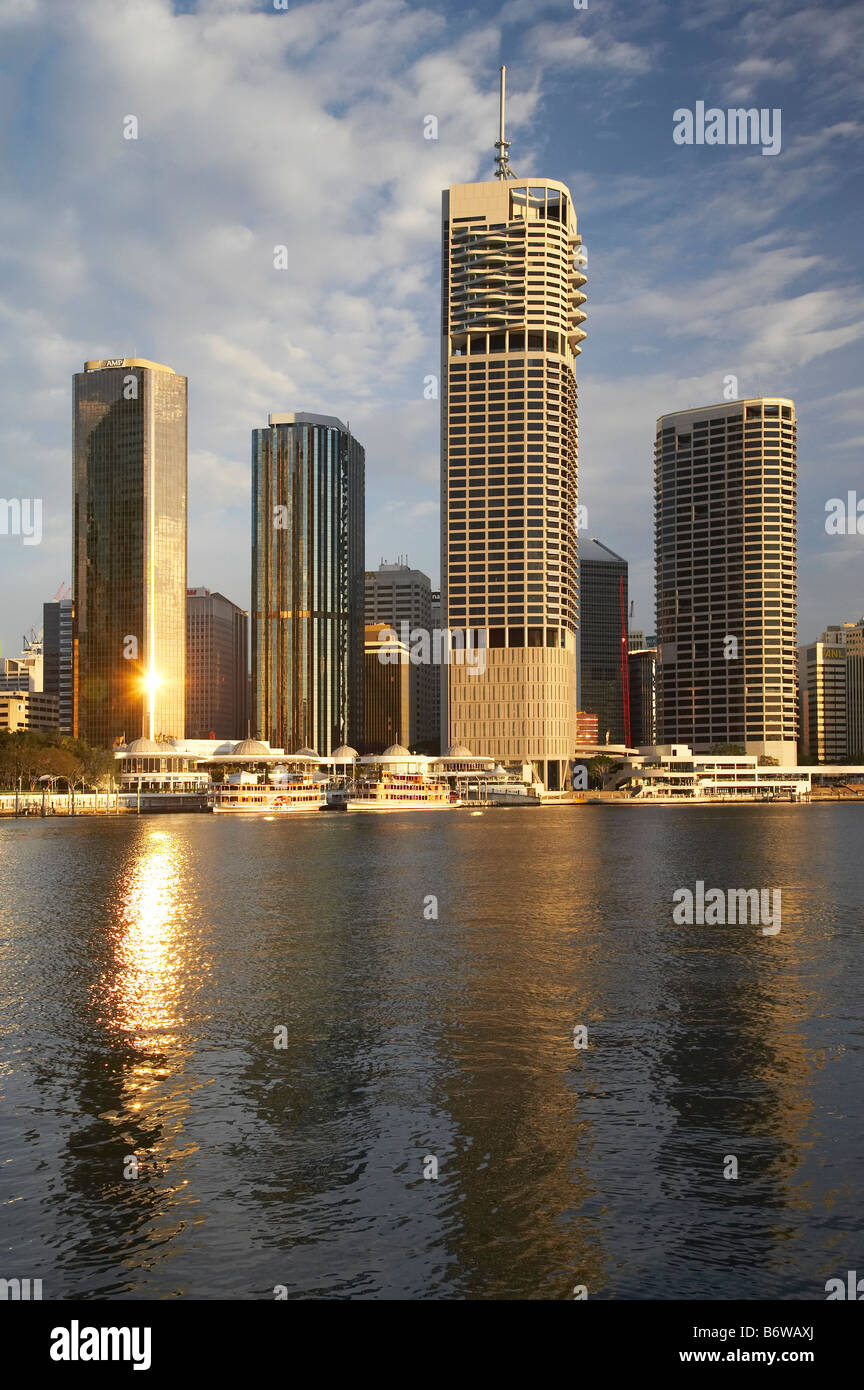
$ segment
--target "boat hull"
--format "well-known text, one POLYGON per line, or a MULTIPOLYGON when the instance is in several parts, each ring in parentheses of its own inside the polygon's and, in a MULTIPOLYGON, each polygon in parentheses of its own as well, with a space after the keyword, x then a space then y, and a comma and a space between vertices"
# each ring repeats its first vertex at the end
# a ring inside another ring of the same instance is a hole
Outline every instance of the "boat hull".
POLYGON ((357 800, 347 802, 347 809, 352 812, 375 812, 449 810, 457 809, 458 803, 432 801, 428 802, 419 801, 391 802, 384 802, 378 803, 373 801, 357 800))
POLYGON ((213 814, 252 817, 292 815, 297 814, 316 814, 320 811, 328 809, 326 803, 316 804, 304 804, 281 807, 269 807, 221 806, 215 805, 211 808, 213 814))

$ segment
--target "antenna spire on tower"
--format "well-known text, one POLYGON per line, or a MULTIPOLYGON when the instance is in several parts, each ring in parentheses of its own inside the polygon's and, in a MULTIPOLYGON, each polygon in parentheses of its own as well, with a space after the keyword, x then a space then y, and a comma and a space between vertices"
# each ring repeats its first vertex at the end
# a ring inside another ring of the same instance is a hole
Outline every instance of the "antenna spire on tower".
POLYGON ((506 72, 506 68, 503 64, 500 69, 499 120, 499 139, 495 143, 495 147, 498 152, 495 157, 496 171, 496 177, 500 180, 516 177, 509 165, 509 142, 505 137, 506 72))

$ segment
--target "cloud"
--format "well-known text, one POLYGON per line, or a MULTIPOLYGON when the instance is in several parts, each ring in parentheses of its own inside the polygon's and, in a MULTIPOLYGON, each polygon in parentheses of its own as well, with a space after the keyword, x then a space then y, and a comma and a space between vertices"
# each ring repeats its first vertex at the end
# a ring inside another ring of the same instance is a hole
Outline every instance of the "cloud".
POLYGON ((585 34, 574 29, 572 20, 566 24, 548 23, 537 25, 530 33, 526 47, 526 55, 552 68, 571 68, 575 70, 597 68, 633 75, 644 73, 650 67, 651 57, 649 51, 632 42, 616 40, 608 33, 585 34))
POLYGON ((109 0, 0 0, 6 82, 0 100, 5 198, 0 208, 0 440, 3 493, 46 497, 46 542, 26 552, 1 550, 8 643, 69 574, 71 376, 87 358, 127 353, 162 360, 190 377, 190 577, 247 604, 250 431, 275 410, 306 409, 346 418, 366 449, 369 556, 407 550, 437 580, 438 403, 423 398, 423 377, 439 372, 440 193, 448 184, 490 177, 497 124, 497 66, 509 63, 508 126, 515 136, 514 167, 568 180, 589 251, 587 342, 580 360, 580 492, 598 535, 633 560, 633 593, 647 609, 651 582, 651 453, 655 416, 703 395, 717 400, 725 372, 738 373, 741 391, 783 391, 800 406, 804 487, 834 447, 851 466, 864 421, 856 388, 864 312, 857 258, 858 203, 847 170, 861 131, 855 97, 862 21, 845 6, 823 11, 782 0, 687 6, 686 17, 653 0, 621 20, 612 7, 509 1, 499 12, 384 0, 317 0, 279 12, 257 0, 139 0, 132 6, 109 0), (727 80, 783 105, 783 153, 775 160, 745 149, 679 149, 671 143, 671 94, 686 78, 697 97, 727 80), (138 117, 139 139, 123 139, 124 116, 138 117), (274 247, 289 248, 288 270, 274 268, 274 247), (428 115, 437 118, 437 140, 423 139, 428 115))

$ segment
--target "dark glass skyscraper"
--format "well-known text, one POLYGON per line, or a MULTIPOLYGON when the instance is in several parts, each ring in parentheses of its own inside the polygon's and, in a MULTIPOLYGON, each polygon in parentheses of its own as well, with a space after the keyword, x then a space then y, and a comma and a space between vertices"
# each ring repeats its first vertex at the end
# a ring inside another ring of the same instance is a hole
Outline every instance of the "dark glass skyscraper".
POLYGON ((325 755, 344 742, 356 746, 363 737, 365 522, 365 451, 339 418, 293 411, 269 416, 269 427, 252 431, 252 640, 253 734, 292 752, 305 745, 325 755))
POLYGON ((108 747, 118 738, 185 736, 185 706, 187 469, 187 380, 168 367, 144 360, 123 358, 88 362, 74 381, 74 581, 79 657, 79 733, 90 743, 108 747))
POLYGON ((580 709, 598 716, 598 739, 602 742, 624 743, 624 694, 622 676, 622 613, 621 584, 623 580, 623 612, 627 612, 628 584, 628 562, 594 538, 579 540, 580 644, 580 709))

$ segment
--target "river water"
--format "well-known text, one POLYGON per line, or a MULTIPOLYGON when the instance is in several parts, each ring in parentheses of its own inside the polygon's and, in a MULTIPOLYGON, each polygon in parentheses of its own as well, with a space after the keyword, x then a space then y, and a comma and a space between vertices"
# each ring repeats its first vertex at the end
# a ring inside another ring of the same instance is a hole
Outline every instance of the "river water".
POLYGON ((2 1278, 42 1278, 44 1298, 260 1298, 341 1298, 570 1299, 580 1287, 592 1298, 825 1298, 825 1281, 864 1267, 860 1165, 864 1153, 862 860, 864 819, 860 806, 655 807, 615 806, 310 816, 245 823, 209 815, 0 822, 0 1191, 2 1278), (675 924, 672 894, 699 881, 709 886, 782 890, 782 929, 675 924))

